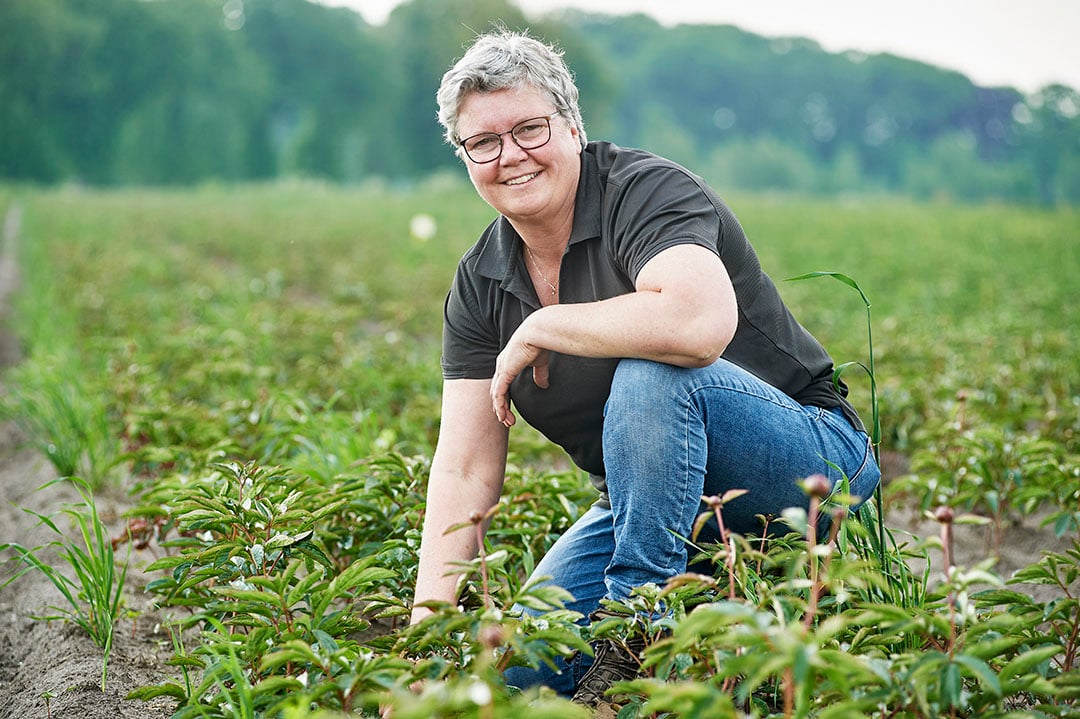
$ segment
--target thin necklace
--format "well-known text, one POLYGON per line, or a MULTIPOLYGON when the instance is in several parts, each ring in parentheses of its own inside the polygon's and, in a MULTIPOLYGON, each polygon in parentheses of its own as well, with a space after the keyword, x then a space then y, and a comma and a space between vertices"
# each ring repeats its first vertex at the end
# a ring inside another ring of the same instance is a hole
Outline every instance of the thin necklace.
POLYGON ((558 279, 554 284, 547 279, 534 255, 526 243, 525 247, 526 252, 532 259, 533 265, 544 282, 550 288, 552 296, 554 297, 558 295, 557 284, 558 286, 558 279))

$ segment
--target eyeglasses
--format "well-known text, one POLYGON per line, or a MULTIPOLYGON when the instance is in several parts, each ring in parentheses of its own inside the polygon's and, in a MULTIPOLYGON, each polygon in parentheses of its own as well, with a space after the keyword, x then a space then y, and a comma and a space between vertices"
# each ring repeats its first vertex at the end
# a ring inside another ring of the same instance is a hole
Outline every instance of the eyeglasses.
POLYGON ((503 135, 509 135, 522 150, 536 149, 548 143, 551 137, 550 119, 559 113, 554 113, 550 115, 527 119, 517 124, 509 130, 501 133, 490 132, 480 133, 461 140, 458 144, 473 163, 482 164, 497 160, 503 152, 503 135))

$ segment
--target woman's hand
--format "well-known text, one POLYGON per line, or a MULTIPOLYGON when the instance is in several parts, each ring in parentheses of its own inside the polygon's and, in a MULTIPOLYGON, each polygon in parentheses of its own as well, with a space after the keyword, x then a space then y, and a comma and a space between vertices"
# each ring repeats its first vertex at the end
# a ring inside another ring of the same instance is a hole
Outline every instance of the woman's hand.
POLYGON ((549 386, 548 373, 549 351, 538 346, 527 339, 529 333, 527 319, 513 335, 496 360, 496 369, 491 381, 490 390, 493 409, 499 421, 507 427, 512 427, 517 420, 510 408, 509 390, 512 383, 516 377, 528 367, 533 367, 533 382, 539 387, 545 389, 549 386))
POLYGON ((554 304, 533 312, 519 326, 497 358, 495 372, 490 384, 491 405, 499 422, 510 428, 516 421, 509 404, 510 384, 527 368, 532 366, 535 385, 547 389, 549 352, 582 357, 634 357, 685 367, 704 367, 717 360, 733 336, 739 319, 733 286, 721 259, 710 249, 685 243, 662 251, 644 265, 635 284, 637 291, 594 302, 554 304))

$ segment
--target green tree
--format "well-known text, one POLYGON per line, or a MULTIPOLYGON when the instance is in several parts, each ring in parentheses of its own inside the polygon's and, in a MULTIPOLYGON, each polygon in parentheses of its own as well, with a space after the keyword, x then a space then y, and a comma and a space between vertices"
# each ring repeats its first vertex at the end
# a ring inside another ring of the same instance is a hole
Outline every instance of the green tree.
POLYGON ((769 137, 759 137, 748 141, 736 141, 718 148, 710 155, 708 167, 710 179, 722 186, 753 190, 763 190, 776 189, 812 193, 822 189, 817 164, 798 148, 769 137))
POLYGON ((63 133, 66 118, 59 108, 85 102, 101 81, 100 75, 81 61, 95 41, 95 26, 77 13, 70 11, 63 0, 7 0, 0 4, 0 99, 0 176, 21 180, 54 181, 70 175, 73 169, 63 133))
POLYGON ((236 25, 229 25, 220 0, 162 0, 155 3, 141 3, 146 12, 144 27, 121 39, 151 51, 145 53, 143 61, 155 78, 152 86, 142 93, 122 121, 114 163, 115 178, 121 182, 188 183, 210 178, 242 179, 250 176, 250 126, 264 113, 268 83, 263 66, 244 42, 236 25))
POLYGON ((1038 181, 1039 198, 1046 203, 1052 204, 1059 201, 1075 201, 1076 166, 1080 151, 1080 92, 1062 85, 1056 84, 1045 87, 1030 98, 1025 108, 1020 111, 1024 122, 1025 145, 1029 147, 1032 168, 1038 181))
POLYGON ((466 46, 477 34, 490 30, 495 22, 516 30, 526 29, 527 23, 521 11, 505 0, 411 0, 396 7, 382 32, 385 74, 388 82, 387 98, 382 102, 384 113, 377 131, 384 138, 378 163, 385 174, 413 176, 454 165, 454 155, 444 143, 436 117, 437 110, 435 95, 443 74, 463 53, 466 46))
POLYGON ((906 159, 904 188, 918 197, 927 198, 941 197, 969 201, 991 197, 1007 200, 1016 200, 1031 196, 1036 190, 1036 181, 1024 167, 1008 162, 989 162, 980 157, 975 136, 967 132, 957 132, 941 136, 932 142, 926 152, 914 152, 906 159))
POLYGON ((371 146, 378 142, 371 130, 384 108, 385 91, 381 50, 370 28, 359 15, 346 9, 325 7, 305 0, 246 0, 242 36, 257 55, 270 78, 267 113, 251 131, 264 139, 272 154, 270 169, 275 174, 304 174, 339 180, 357 180, 367 172, 371 146))
POLYGON ((0 18, 0 178, 42 182, 179 183, 302 175, 349 182, 371 174, 409 180, 457 165, 436 121, 435 92, 442 75, 476 35, 499 23, 560 45, 577 80, 589 136, 666 153, 690 166, 718 172, 747 188, 901 191, 978 200, 990 197, 1051 203, 1080 201, 1080 99, 1074 89, 1052 85, 1027 98, 1012 88, 980 88, 960 74, 891 55, 831 54, 809 39, 760 37, 731 26, 685 25, 667 28, 644 15, 608 16, 569 11, 528 18, 512 0, 410 0, 396 7, 385 27, 371 27, 355 11, 297 0, 2 0, 0 18))

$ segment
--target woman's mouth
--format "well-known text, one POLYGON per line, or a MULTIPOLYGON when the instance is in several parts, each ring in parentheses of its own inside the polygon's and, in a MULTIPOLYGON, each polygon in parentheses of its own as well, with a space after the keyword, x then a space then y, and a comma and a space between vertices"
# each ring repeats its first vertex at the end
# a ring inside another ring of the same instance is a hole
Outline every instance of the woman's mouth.
POLYGON ((535 178, 540 172, 535 172, 517 177, 506 181, 504 184, 511 186, 515 186, 524 184, 535 178))

